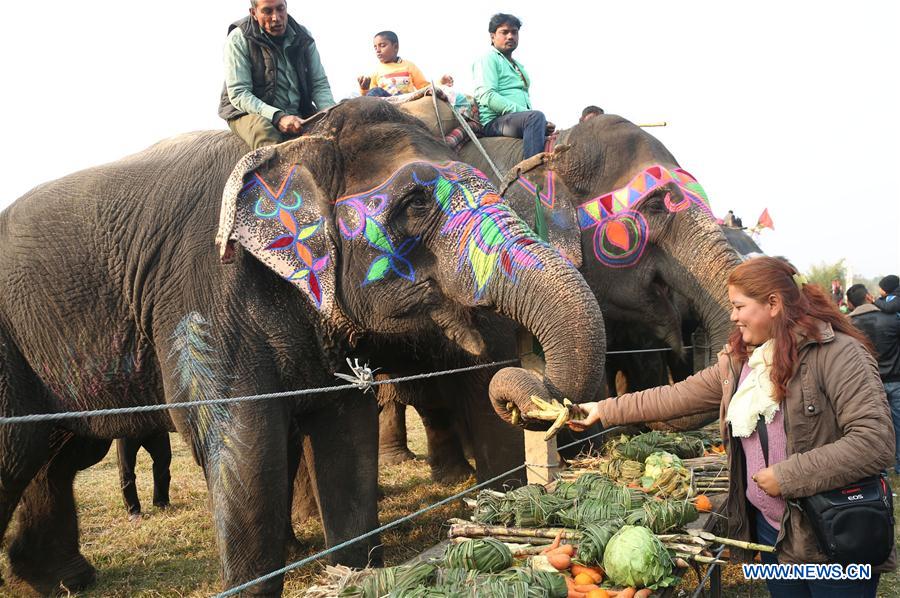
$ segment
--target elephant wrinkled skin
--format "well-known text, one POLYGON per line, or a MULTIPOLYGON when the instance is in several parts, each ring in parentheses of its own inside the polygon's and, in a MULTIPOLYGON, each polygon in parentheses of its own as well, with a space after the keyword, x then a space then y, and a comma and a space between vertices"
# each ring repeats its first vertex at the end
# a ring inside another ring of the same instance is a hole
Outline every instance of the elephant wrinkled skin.
MULTIPOLYGON (((478 337, 466 324, 471 311, 497 311, 533 331, 549 349, 563 351, 560 336, 583 343, 579 361, 548 353, 557 370, 549 371, 542 393, 594 393, 603 367, 603 322, 597 305, 580 274, 533 234, 499 198, 490 183, 430 137, 419 123, 384 102, 363 98, 342 103, 299 139, 244 155, 245 147, 229 132, 200 132, 168 140, 122 160, 65 177, 32 190, 0 215, 0 412, 4 416, 241 396, 332 385, 347 356, 372 358, 356 348, 378 338, 404 340, 435 331, 458 341, 478 337), (578 324, 541 312, 551 299, 580 313, 578 324)), ((72 590, 92 581, 95 571, 79 553, 77 520, 72 489, 74 472, 101 459, 110 439, 176 427, 191 447, 206 477, 225 588, 233 586, 283 566, 293 476, 302 451, 330 547, 377 526, 377 420, 375 400, 355 391, 174 410, 159 412, 0 427, 0 531, 5 532, 14 508, 21 502, 18 526, 8 545, 12 573, 45 593, 62 583, 72 590)), ((358 567, 380 560, 377 536, 342 549, 333 559, 358 567)), ((259 595, 280 594, 283 580, 278 576, 247 591, 259 595)))

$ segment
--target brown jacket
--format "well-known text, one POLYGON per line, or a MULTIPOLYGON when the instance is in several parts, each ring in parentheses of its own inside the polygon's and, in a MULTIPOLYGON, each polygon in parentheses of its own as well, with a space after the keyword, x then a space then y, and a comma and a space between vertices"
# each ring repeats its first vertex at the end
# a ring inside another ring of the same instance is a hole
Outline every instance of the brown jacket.
MULTIPOLYGON (((776 545, 779 561, 789 563, 824 563, 828 559, 819 549, 813 531, 792 499, 811 495, 847 484, 882 471, 894 463, 894 432, 884 389, 879 377, 876 360, 854 338, 833 331, 829 324, 821 323, 821 342, 806 338, 798 339, 799 364, 789 384, 783 406, 788 458, 774 466, 774 472, 787 504, 776 545)), ((721 434, 727 449, 730 477, 730 487, 726 508, 729 538, 751 541, 754 534, 746 497, 746 474, 741 442, 732 437, 725 416, 743 365, 727 347, 720 354, 716 364, 676 384, 623 395, 600 402, 600 417, 604 426, 671 419, 719 408, 721 434)), ((893 551, 887 562, 873 569, 879 571, 895 569, 895 555, 893 551)), ((751 553, 740 550, 732 553, 740 559, 749 560, 751 553)))

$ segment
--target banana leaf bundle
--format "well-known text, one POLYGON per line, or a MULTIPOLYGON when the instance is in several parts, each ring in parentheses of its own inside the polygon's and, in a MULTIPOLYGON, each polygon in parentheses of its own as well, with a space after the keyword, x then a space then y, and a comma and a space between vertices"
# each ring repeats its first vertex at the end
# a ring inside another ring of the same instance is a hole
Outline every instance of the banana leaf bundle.
POLYGON ((694 435, 653 431, 630 437, 623 435, 607 444, 606 451, 610 457, 618 457, 635 461, 642 462, 653 452, 664 451, 672 453, 681 458, 693 458, 703 456, 705 448, 702 439, 694 435))
POLYGON ((434 578, 437 567, 430 563, 419 563, 414 565, 404 565, 379 569, 373 569, 371 575, 365 578, 360 585, 348 587, 341 591, 340 596, 348 598, 378 598, 402 590, 414 588, 421 585, 429 585, 434 578))
POLYGON ((473 515, 474 521, 481 524, 502 525, 508 525, 509 522, 502 521, 502 510, 505 497, 493 491, 487 490, 481 490, 476 497, 476 504, 473 515))
POLYGON ((588 566, 593 566, 602 565, 605 548, 609 541, 624 524, 624 520, 616 519, 597 524, 591 524, 584 527, 581 531, 581 537, 578 548, 577 561, 588 566))
POLYGON ((643 474, 644 468, 641 462, 617 456, 603 461, 599 465, 599 469, 600 473, 612 479, 626 484, 638 480, 643 474))
POLYGON ((567 509, 560 511, 556 516, 556 521, 561 525, 568 528, 581 528, 590 524, 600 523, 615 519, 625 518, 627 512, 623 504, 601 502, 593 499, 584 499, 577 502, 567 509))
POLYGON ((516 500, 513 510, 516 527, 543 527, 555 521, 558 513, 572 505, 573 501, 559 497, 553 494, 546 494, 536 497, 522 497, 516 500))
POLYGON ((647 527, 656 534, 660 534, 677 527, 681 527, 698 519, 699 514, 692 502, 685 500, 647 500, 642 507, 629 513, 625 519, 627 524, 647 527))
POLYGON ((491 538, 479 538, 448 546, 443 559, 449 567, 455 567, 487 573, 495 573, 511 567, 513 562, 512 551, 503 543, 491 538))

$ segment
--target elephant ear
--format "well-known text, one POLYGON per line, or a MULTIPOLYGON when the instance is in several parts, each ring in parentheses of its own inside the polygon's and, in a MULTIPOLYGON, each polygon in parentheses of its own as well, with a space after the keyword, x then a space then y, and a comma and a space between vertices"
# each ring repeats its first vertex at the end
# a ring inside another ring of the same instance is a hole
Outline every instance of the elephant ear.
POLYGON ((335 281, 334 267, 335 249, 327 230, 329 220, 322 212, 328 201, 308 170, 296 160, 279 155, 279 146, 267 146, 246 154, 234 168, 225 186, 216 241, 223 261, 227 261, 229 241, 236 241, 270 269, 298 288, 316 309, 326 318, 330 315, 334 303, 335 281))
POLYGON ((549 158, 552 154, 542 153, 521 162, 512 168, 500 187, 501 194, 521 218, 526 221, 539 236, 550 243, 554 248, 576 268, 580 268, 582 264, 581 232, 578 223, 573 196, 559 176, 552 168, 549 158))

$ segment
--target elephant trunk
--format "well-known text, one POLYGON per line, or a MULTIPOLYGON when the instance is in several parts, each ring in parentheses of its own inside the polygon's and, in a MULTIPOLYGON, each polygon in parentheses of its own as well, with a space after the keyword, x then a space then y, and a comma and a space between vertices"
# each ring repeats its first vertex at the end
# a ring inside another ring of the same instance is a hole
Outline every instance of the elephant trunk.
POLYGON ((717 351, 726 343, 733 326, 729 318, 731 308, 727 291, 727 280, 732 271, 740 262, 739 256, 728 243, 718 225, 707 215, 698 211, 689 211, 681 217, 685 219, 673 228, 672 234, 660 239, 657 244, 671 257, 672 264, 662 272, 665 282, 687 299, 709 336, 710 347, 717 351), (691 242, 687 243, 680 229, 691 232, 691 242))
POLYGON ((579 273, 550 248, 542 246, 534 250, 543 263, 543 268, 519 273, 518 284, 495 280, 487 290, 490 300, 502 314, 520 323, 535 336, 543 349, 545 362, 543 377, 533 371, 512 367, 502 369, 491 380, 489 392, 493 407, 500 417, 511 423, 511 406, 515 405, 523 415, 536 408, 528 397, 536 395, 546 400, 567 398, 576 403, 596 399, 600 391, 604 368, 606 346, 603 319, 595 297, 579 273))

